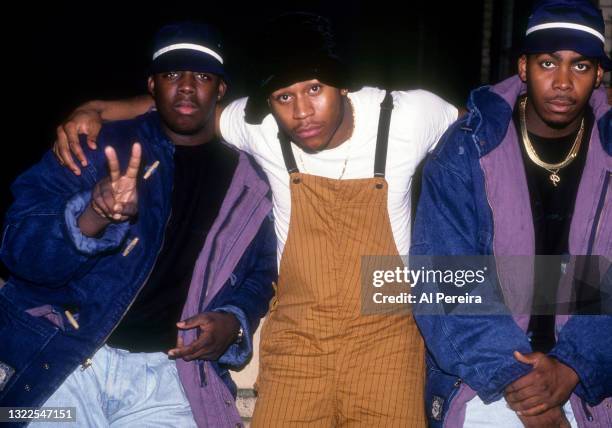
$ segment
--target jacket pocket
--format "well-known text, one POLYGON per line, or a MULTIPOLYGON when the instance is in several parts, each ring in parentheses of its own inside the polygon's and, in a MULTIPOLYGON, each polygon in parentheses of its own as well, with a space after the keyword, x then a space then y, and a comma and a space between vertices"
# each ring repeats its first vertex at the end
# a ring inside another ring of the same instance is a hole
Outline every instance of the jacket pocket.
POLYGON ((56 327, 44 320, 35 318, 18 308, 0 294, 0 344, 0 366, 3 370, 0 374, 0 398, 7 392, 25 370, 29 367, 31 363, 58 331, 56 327))

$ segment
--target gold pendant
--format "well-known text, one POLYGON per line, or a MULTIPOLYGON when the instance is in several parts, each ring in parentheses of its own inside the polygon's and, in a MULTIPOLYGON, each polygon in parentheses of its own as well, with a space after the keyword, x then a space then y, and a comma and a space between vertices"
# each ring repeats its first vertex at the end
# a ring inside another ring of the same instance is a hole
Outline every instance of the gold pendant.
POLYGON ((560 178, 558 174, 556 172, 552 172, 549 178, 555 187, 557 187, 558 183, 560 182, 560 178))

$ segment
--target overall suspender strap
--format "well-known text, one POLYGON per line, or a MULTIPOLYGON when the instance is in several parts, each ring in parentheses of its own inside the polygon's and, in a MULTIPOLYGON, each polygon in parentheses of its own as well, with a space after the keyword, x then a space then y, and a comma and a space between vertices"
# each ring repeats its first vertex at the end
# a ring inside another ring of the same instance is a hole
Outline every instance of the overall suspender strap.
POLYGON ((290 141, 287 135, 284 132, 280 131, 278 133, 278 138, 280 142, 283 157, 286 168, 289 174, 296 172, 299 172, 294 155, 293 154, 290 141))
POLYGON ((384 177, 385 175, 387 152, 391 115, 394 107, 391 92, 386 91, 385 97, 380 106, 380 111, 376 147, 375 155, 374 172, 374 177, 384 177))

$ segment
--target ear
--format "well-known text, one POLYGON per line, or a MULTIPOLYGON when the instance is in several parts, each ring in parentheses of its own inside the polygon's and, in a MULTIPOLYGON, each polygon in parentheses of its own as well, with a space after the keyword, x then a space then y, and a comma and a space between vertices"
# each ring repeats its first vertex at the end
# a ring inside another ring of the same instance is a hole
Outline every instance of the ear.
POLYGON ((148 91, 150 95, 154 97, 155 95, 155 84, 153 75, 148 77, 147 85, 148 91))
POLYGON ((225 94, 227 89, 227 85, 223 79, 220 79, 219 81, 218 88, 217 101, 219 101, 223 98, 225 94))
POLYGON ((598 63, 596 77, 595 84, 595 88, 599 88, 600 85, 603 79, 604 70, 600 63, 598 63))
POLYGON ((527 55, 522 54, 519 58, 518 61, 518 74, 521 80, 525 83, 527 80, 527 55))

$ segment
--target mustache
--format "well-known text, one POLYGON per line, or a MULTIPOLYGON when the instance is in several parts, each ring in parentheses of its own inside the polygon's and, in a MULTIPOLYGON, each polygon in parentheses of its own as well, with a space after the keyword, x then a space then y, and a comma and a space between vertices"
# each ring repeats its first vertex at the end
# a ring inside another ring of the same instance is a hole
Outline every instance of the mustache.
POLYGON ((318 122, 310 122, 306 123, 302 123, 297 127, 292 130, 296 133, 298 133, 315 128, 319 128, 323 126, 323 124, 318 122))
POLYGON ((198 105, 194 98, 179 98, 172 104, 175 106, 181 106, 198 107, 198 105))

